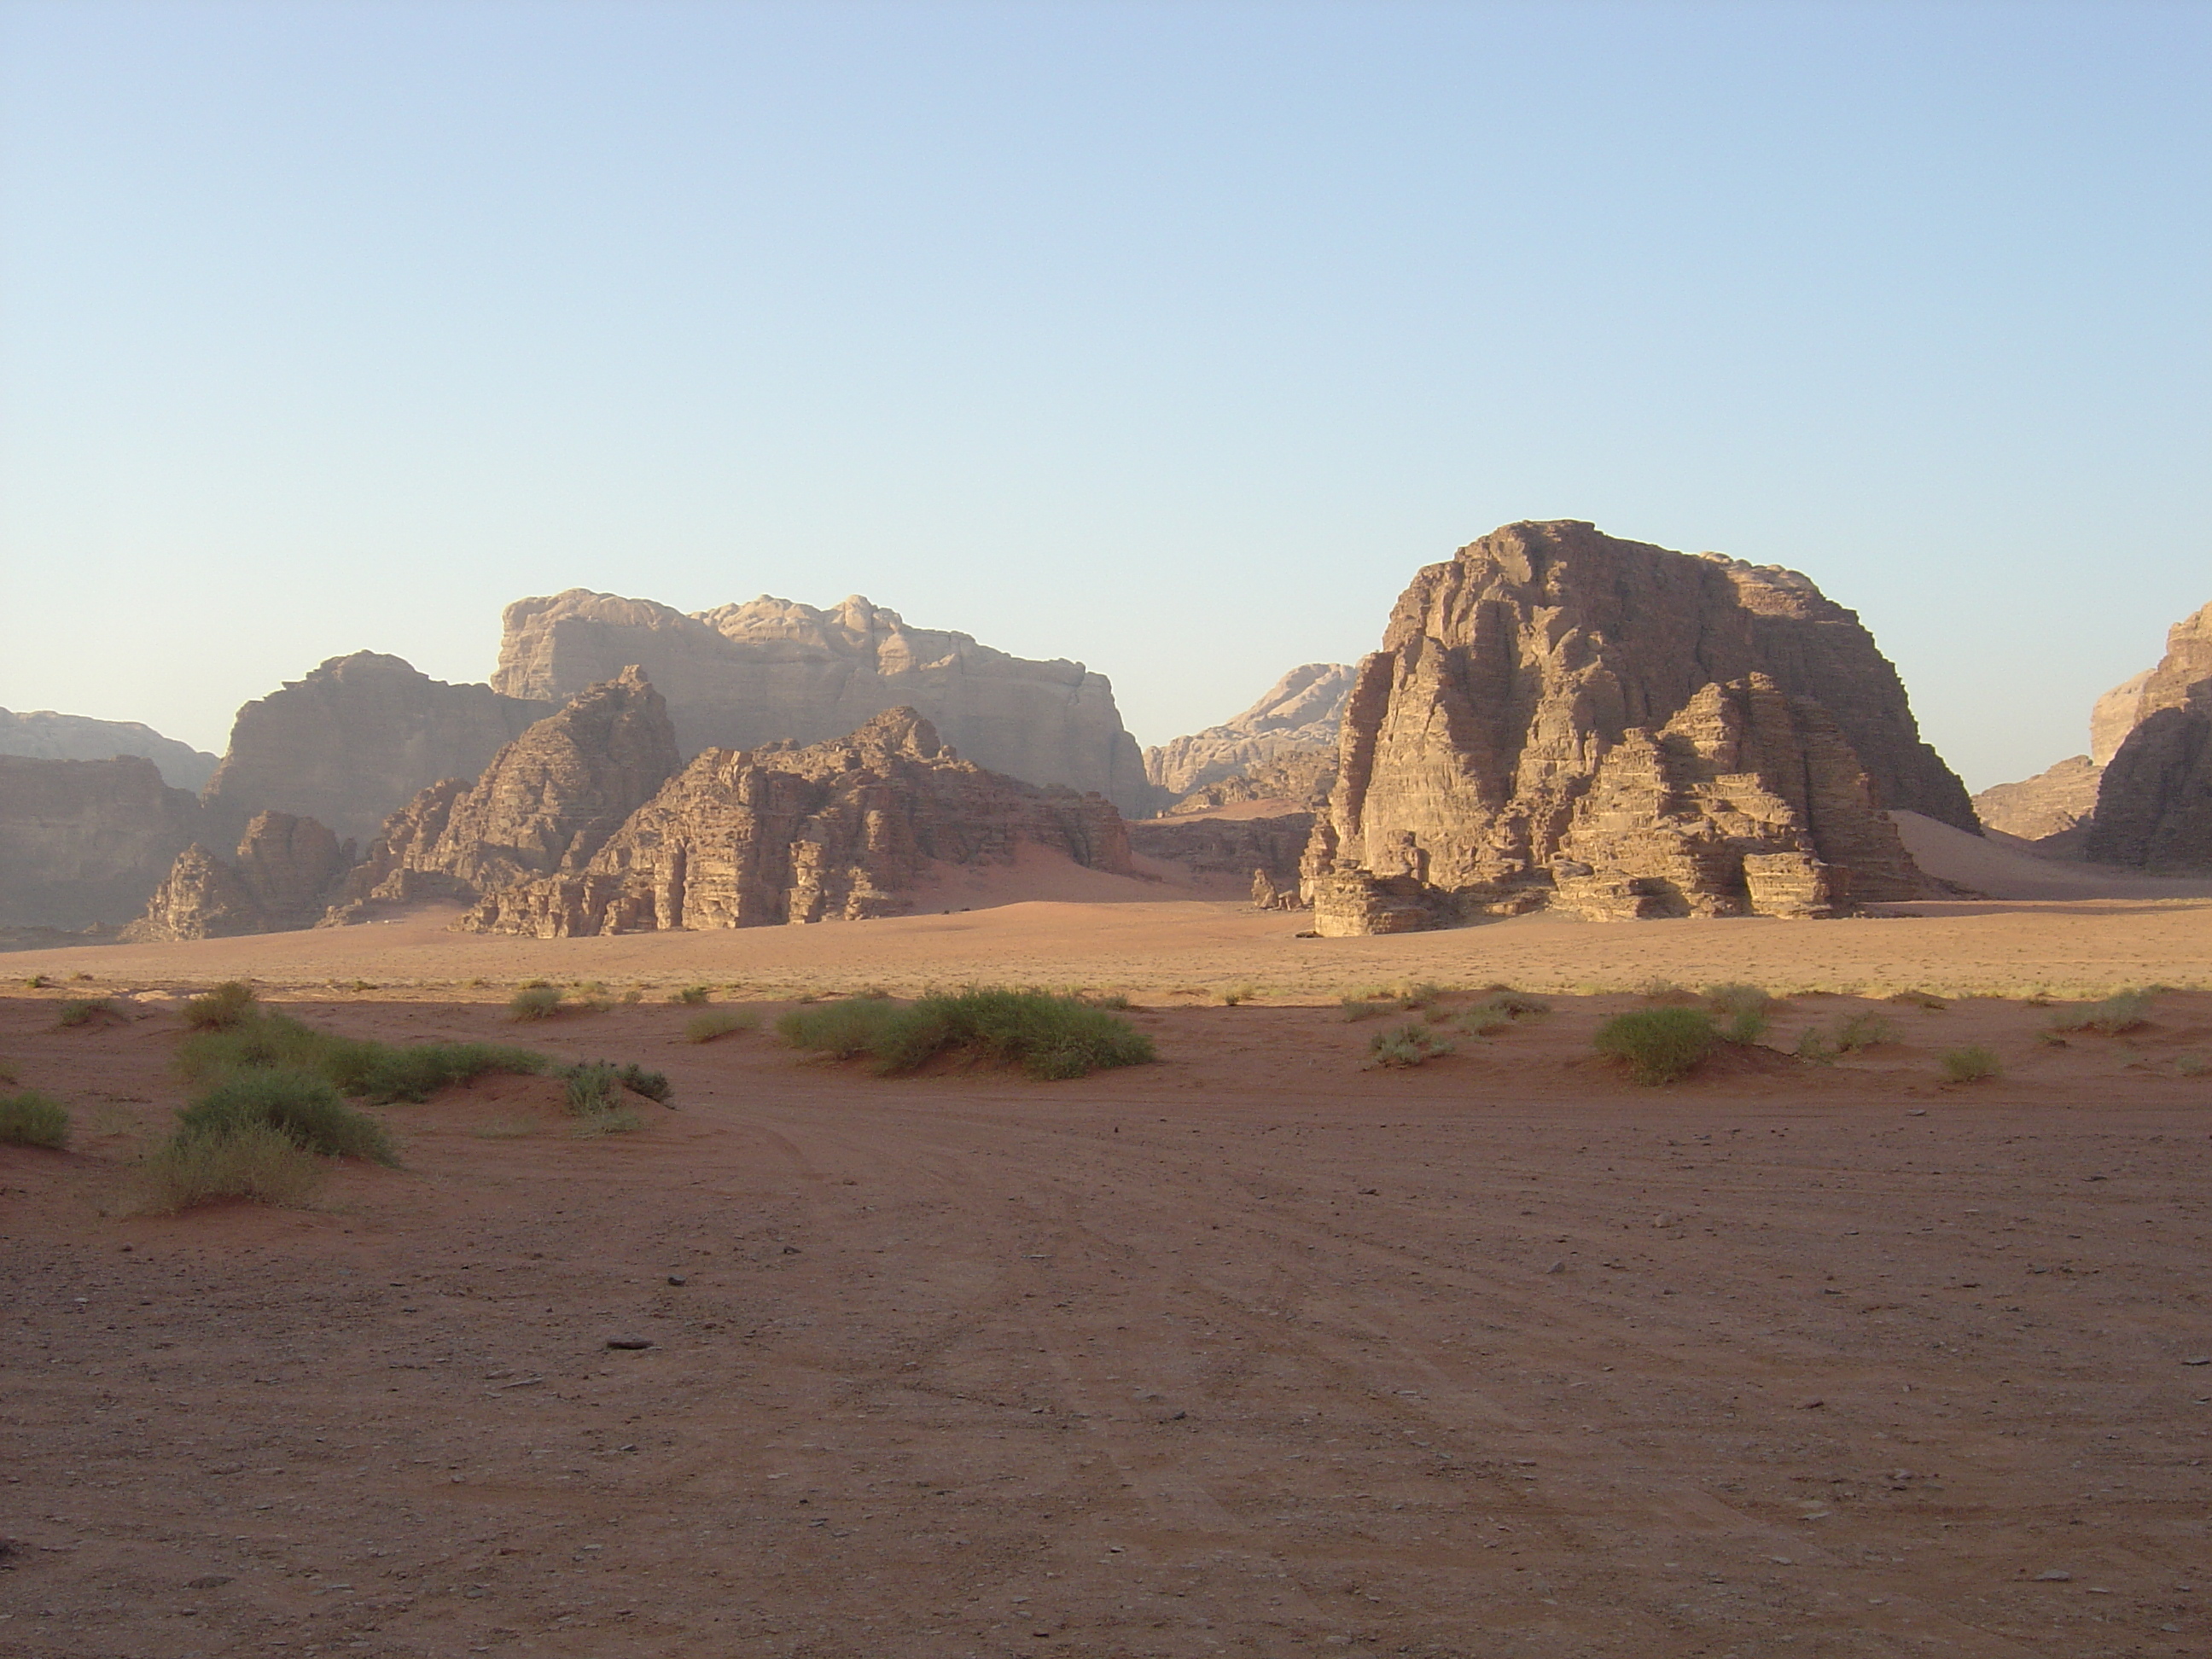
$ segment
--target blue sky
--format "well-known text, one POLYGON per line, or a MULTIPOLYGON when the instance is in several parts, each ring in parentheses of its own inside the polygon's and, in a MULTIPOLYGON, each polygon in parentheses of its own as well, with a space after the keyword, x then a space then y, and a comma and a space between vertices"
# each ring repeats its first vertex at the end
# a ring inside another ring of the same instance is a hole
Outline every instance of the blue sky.
POLYGON ((1076 657, 1112 677, 1130 727, 1149 742, 1225 717, 1292 664, 1370 650, 1412 571, 1506 520, 1575 516, 1635 538, 1798 567, 1862 614, 1905 676, 1926 732, 1977 787, 2081 750, 2090 699, 2157 656, 2164 627, 2212 598, 2212 7, 2195 3, 1326 4, 574 3, 12 4, 0 18, 0 704, 137 719, 219 749, 234 706, 341 651, 387 649, 449 679, 489 673, 503 602, 578 584, 699 608, 765 592, 827 605, 851 591, 1026 655, 1076 657))

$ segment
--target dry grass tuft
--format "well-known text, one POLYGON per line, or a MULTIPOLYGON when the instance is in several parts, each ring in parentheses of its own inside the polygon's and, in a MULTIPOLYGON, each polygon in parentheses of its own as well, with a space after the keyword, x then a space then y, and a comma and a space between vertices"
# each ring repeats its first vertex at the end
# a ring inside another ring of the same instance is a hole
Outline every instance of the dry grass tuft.
POLYGON ((293 1207, 307 1205, 328 1176, 325 1164, 280 1129, 261 1125, 244 1127, 222 1135, 180 1136, 147 1157, 137 1167, 137 1208, 143 1213, 170 1214, 216 1201, 239 1200, 293 1207))

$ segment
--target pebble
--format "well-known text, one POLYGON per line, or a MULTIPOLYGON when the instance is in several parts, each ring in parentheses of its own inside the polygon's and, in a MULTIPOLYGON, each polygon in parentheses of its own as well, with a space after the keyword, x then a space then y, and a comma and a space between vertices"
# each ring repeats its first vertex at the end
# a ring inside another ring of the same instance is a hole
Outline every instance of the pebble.
POLYGON ((2069 1571, 2054 1569, 2046 1571, 2036 1575, 2036 1582, 2063 1583, 2070 1581, 2072 1576, 2069 1571))
POLYGON ((2212 1364, 2212 1356, 2188 1357, 2181 1362, 2186 1366, 2202 1366, 2212 1364))
POLYGON ((194 1577, 186 1582, 186 1587, 194 1589, 210 1589, 222 1587, 233 1582, 232 1577, 210 1574, 194 1577))
POLYGON ((652 1348, 654 1345, 650 1339, 631 1336, 606 1338, 605 1347, 613 1350, 638 1351, 652 1348))
POLYGON ((688 1276, 681 1273, 672 1273, 666 1276, 666 1283, 672 1286, 683 1286, 688 1283, 688 1276))
POLYGON ((1553 1262, 1544 1271, 1547 1273, 1563 1273, 1565 1270, 1565 1262, 1561 1260, 1553 1262))

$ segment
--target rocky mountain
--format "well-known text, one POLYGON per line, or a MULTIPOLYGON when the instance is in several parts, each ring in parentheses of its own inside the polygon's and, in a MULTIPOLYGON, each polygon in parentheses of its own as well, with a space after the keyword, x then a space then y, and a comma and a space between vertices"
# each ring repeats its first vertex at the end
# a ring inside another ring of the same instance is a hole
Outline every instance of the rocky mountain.
POLYGON ((495 689, 516 699, 559 701, 634 664, 641 666, 667 701, 679 744, 687 756, 714 747, 748 750, 775 740, 811 744, 839 737, 887 708, 913 707, 976 765, 1036 784, 1097 792, 1133 813, 1148 799, 1141 754, 1122 726, 1108 680, 1076 662, 1026 660, 981 644, 966 634, 910 627, 895 612, 854 596, 830 611, 768 597, 690 615, 647 601, 573 589, 554 596, 522 599, 507 607, 495 689))
POLYGON ((1978 816, 1986 829, 2022 840, 2039 842, 2074 836, 2094 817, 2103 767, 2089 755, 2078 755, 2062 761, 2034 777, 1985 789, 1971 798, 1978 816))
POLYGON ((192 794, 167 786, 154 760, 135 755, 84 760, 0 755, 0 926, 76 928, 125 923, 139 912, 172 862, 202 832, 202 809, 192 794))
MULTIPOLYGON (((2212 604, 2179 622, 2169 631, 2166 653, 2153 671, 2119 690, 2135 688, 2130 711, 2136 717, 2104 768, 2083 849, 2090 860, 2158 871, 2195 870, 2212 866, 2212 604)), ((2121 694, 2118 691, 2099 703, 2100 714, 2121 694)), ((2108 717, 2107 733, 2117 727, 2117 713, 2108 717)))
POLYGON ((476 779, 446 779, 426 788, 392 817, 347 883, 346 901, 356 908, 374 900, 405 901, 428 896, 470 897, 529 877, 580 868, 636 809, 649 799, 683 764, 665 702, 637 668, 630 665, 613 678, 586 688, 556 713, 536 722, 497 753, 476 779))
POLYGON ((120 756, 141 757, 155 762, 167 786, 196 793, 204 786, 218 764, 217 758, 137 722, 112 721, 48 711, 14 712, 0 708, 0 754, 49 759, 101 760, 120 756))
POLYGON ((215 824, 234 835, 256 814, 268 810, 315 818, 340 836, 365 840, 376 834, 385 817, 439 779, 476 777, 499 750, 551 709, 548 702, 504 696, 483 684, 453 684, 429 678, 398 657, 364 652, 328 660, 303 678, 240 708, 226 754, 202 796, 215 824))
POLYGON ((1336 787, 1305 860, 1304 883, 1321 932, 1385 931, 1557 903, 1591 915, 1827 914, 1855 902, 1918 892, 1918 878, 1881 810, 1904 808, 1970 830, 1977 827, 1963 786, 1918 735, 1901 683, 1858 620, 1796 572, 1620 540, 1576 520, 1509 525, 1420 572, 1395 606, 1381 651, 1363 660, 1344 716, 1336 787))
POLYGON ((1012 862, 1024 843, 1055 850, 1089 867, 1130 873, 1129 841, 1119 813, 1102 795, 1038 787, 962 760, 940 743, 932 724, 910 708, 881 712, 844 738, 814 744, 764 744, 750 750, 712 749, 697 757, 610 837, 582 867, 518 883, 486 895, 461 924, 467 930, 553 937, 675 929, 703 930, 896 915, 912 906, 912 892, 933 860, 952 865, 1012 862))
POLYGON ((1259 701, 1229 721, 1144 750, 1146 777, 1169 803, 1180 802, 1204 787, 1237 778, 1257 769, 1303 762, 1317 772, 1322 765, 1333 768, 1340 725, 1355 670, 1346 664, 1306 664, 1287 672, 1259 701))
POLYGON ((1256 874, 1264 874, 1273 887, 1296 891, 1302 858, 1316 818, 1315 813, 1303 811, 1257 817, 1188 813, 1135 822, 1127 826, 1131 848, 1138 855, 1181 865, 1195 875, 1220 877, 1247 884, 1256 874))
POLYGON ((311 817, 266 811, 254 816, 235 850, 234 861, 227 861, 198 842, 179 854, 148 903, 144 914, 125 931, 125 939, 136 941, 187 940, 294 930, 314 926, 355 860, 355 843, 339 841, 327 828, 311 817))

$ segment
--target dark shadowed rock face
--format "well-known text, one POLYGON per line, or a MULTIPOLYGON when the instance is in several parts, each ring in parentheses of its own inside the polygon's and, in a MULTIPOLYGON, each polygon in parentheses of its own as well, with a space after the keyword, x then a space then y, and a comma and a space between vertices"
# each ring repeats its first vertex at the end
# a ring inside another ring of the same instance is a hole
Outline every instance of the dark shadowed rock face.
POLYGON ((218 764, 217 758, 164 735, 143 723, 106 720, 49 711, 14 712, 0 708, 0 754, 58 759, 98 760, 133 755, 154 760, 168 787, 196 793, 206 783, 218 764))
POLYGON ((433 784, 393 816, 347 884, 348 902, 403 901, 429 896, 470 897, 532 876, 581 868, 614 832, 678 770, 681 763, 665 703, 637 667, 586 690, 500 750, 474 782, 452 778, 433 784))
POLYGON ((188 940, 293 930, 312 927, 328 904, 354 860, 355 848, 313 819, 275 811, 256 814, 236 849, 234 861, 226 861, 197 842, 179 856, 149 902, 144 914, 125 932, 126 939, 150 941, 188 940))
POLYGON ((202 809, 192 795, 166 785, 155 761, 138 757, 77 760, 0 755, 0 926, 76 928, 125 923, 139 912, 174 860, 202 832, 202 809))
POLYGON ((1587 914, 1826 914, 1839 903, 1917 887, 1901 844, 1872 823, 1882 808, 1908 808, 1966 829, 1977 827, 1962 785, 1919 737, 1899 681, 1857 620, 1795 573, 1618 540, 1570 521, 1508 526, 1420 573, 1395 607, 1382 650, 1362 662, 1344 717, 1336 788, 1306 862, 1318 928, 1359 931, 1382 918, 1390 931, 1466 915, 1510 913, 1561 899, 1587 914), (1743 860, 1778 859, 1826 866, 1820 877, 1743 860), (1685 886, 1683 858, 1710 870, 1685 886), (1620 803, 1641 793, 1647 824, 1620 803), (1386 881, 1389 890, 1365 893, 1362 880, 1386 881))
POLYGON ((1231 878, 1247 883, 1256 873, 1264 873, 1275 887, 1296 889, 1299 873, 1299 863, 1316 819, 1312 812, 1291 812, 1256 817, 1223 817, 1182 815, 1136 822, 1127 825, 1131 848, 1136 854, 1181 865, 1195 874, 1231 878))
POLYGON ((2084 850, 2090 860, 2160 871, 2183 871, 2212 867, 2212 605, 2207 605, 2169 630, 2166 653, 2154 669, 2099 704, 2100 717, 2113 697, 2136 687, 2125 711, 2135 720, 2104 769, 2084 850))
POLYGON ((765 744, 753 750, 711 750, 693 760, 602 846, 582 868, 519 883, 487 894, 461 924, 465 929, 550 937, 674 929, 702 930, 896 915, 912 906, 912 890, 933 861, 958 865, 1010 863, 1024 843, 1055 850, 1091 868, 1130 872, 1127 835, 1117 811, 1100 795, 1042 789, 959 760, 912 708, 885 711, 843 739, 815 745, 765 744))
POLYGON ((216 823, 235 835, 254 814, 269 809, 316 819, 340 836, 365 840, 376 834, 384 819, 428 786, 445 777, 474 778, 501 747, 550 710, 546 704, 501 696, 483 684, 453 684, 431 679, 397 657, 366 652, 328 660, 302 679, 241 708, 234 722, 228 750, 202 797, 216 823))
POLYGON ((527 699, 562 699, 631 664, 640 665, 667 700, 680 747, 687 756, 714 747, 748 750, 773 741, 816 743, 837 738, 888 708, 913 707, 978 765, 1036 784, 1102 793, 1127 811, 1139 810, 1148 796, 1140 753, 1122 725, 1108 679, 1073 661, 1024 659, 983 645, 964 633, 912 627, 894 611, 854 596, 830 611, 768 597, 690 615, 653 603, 577 589, 507 606, 495 688, 527 699))

